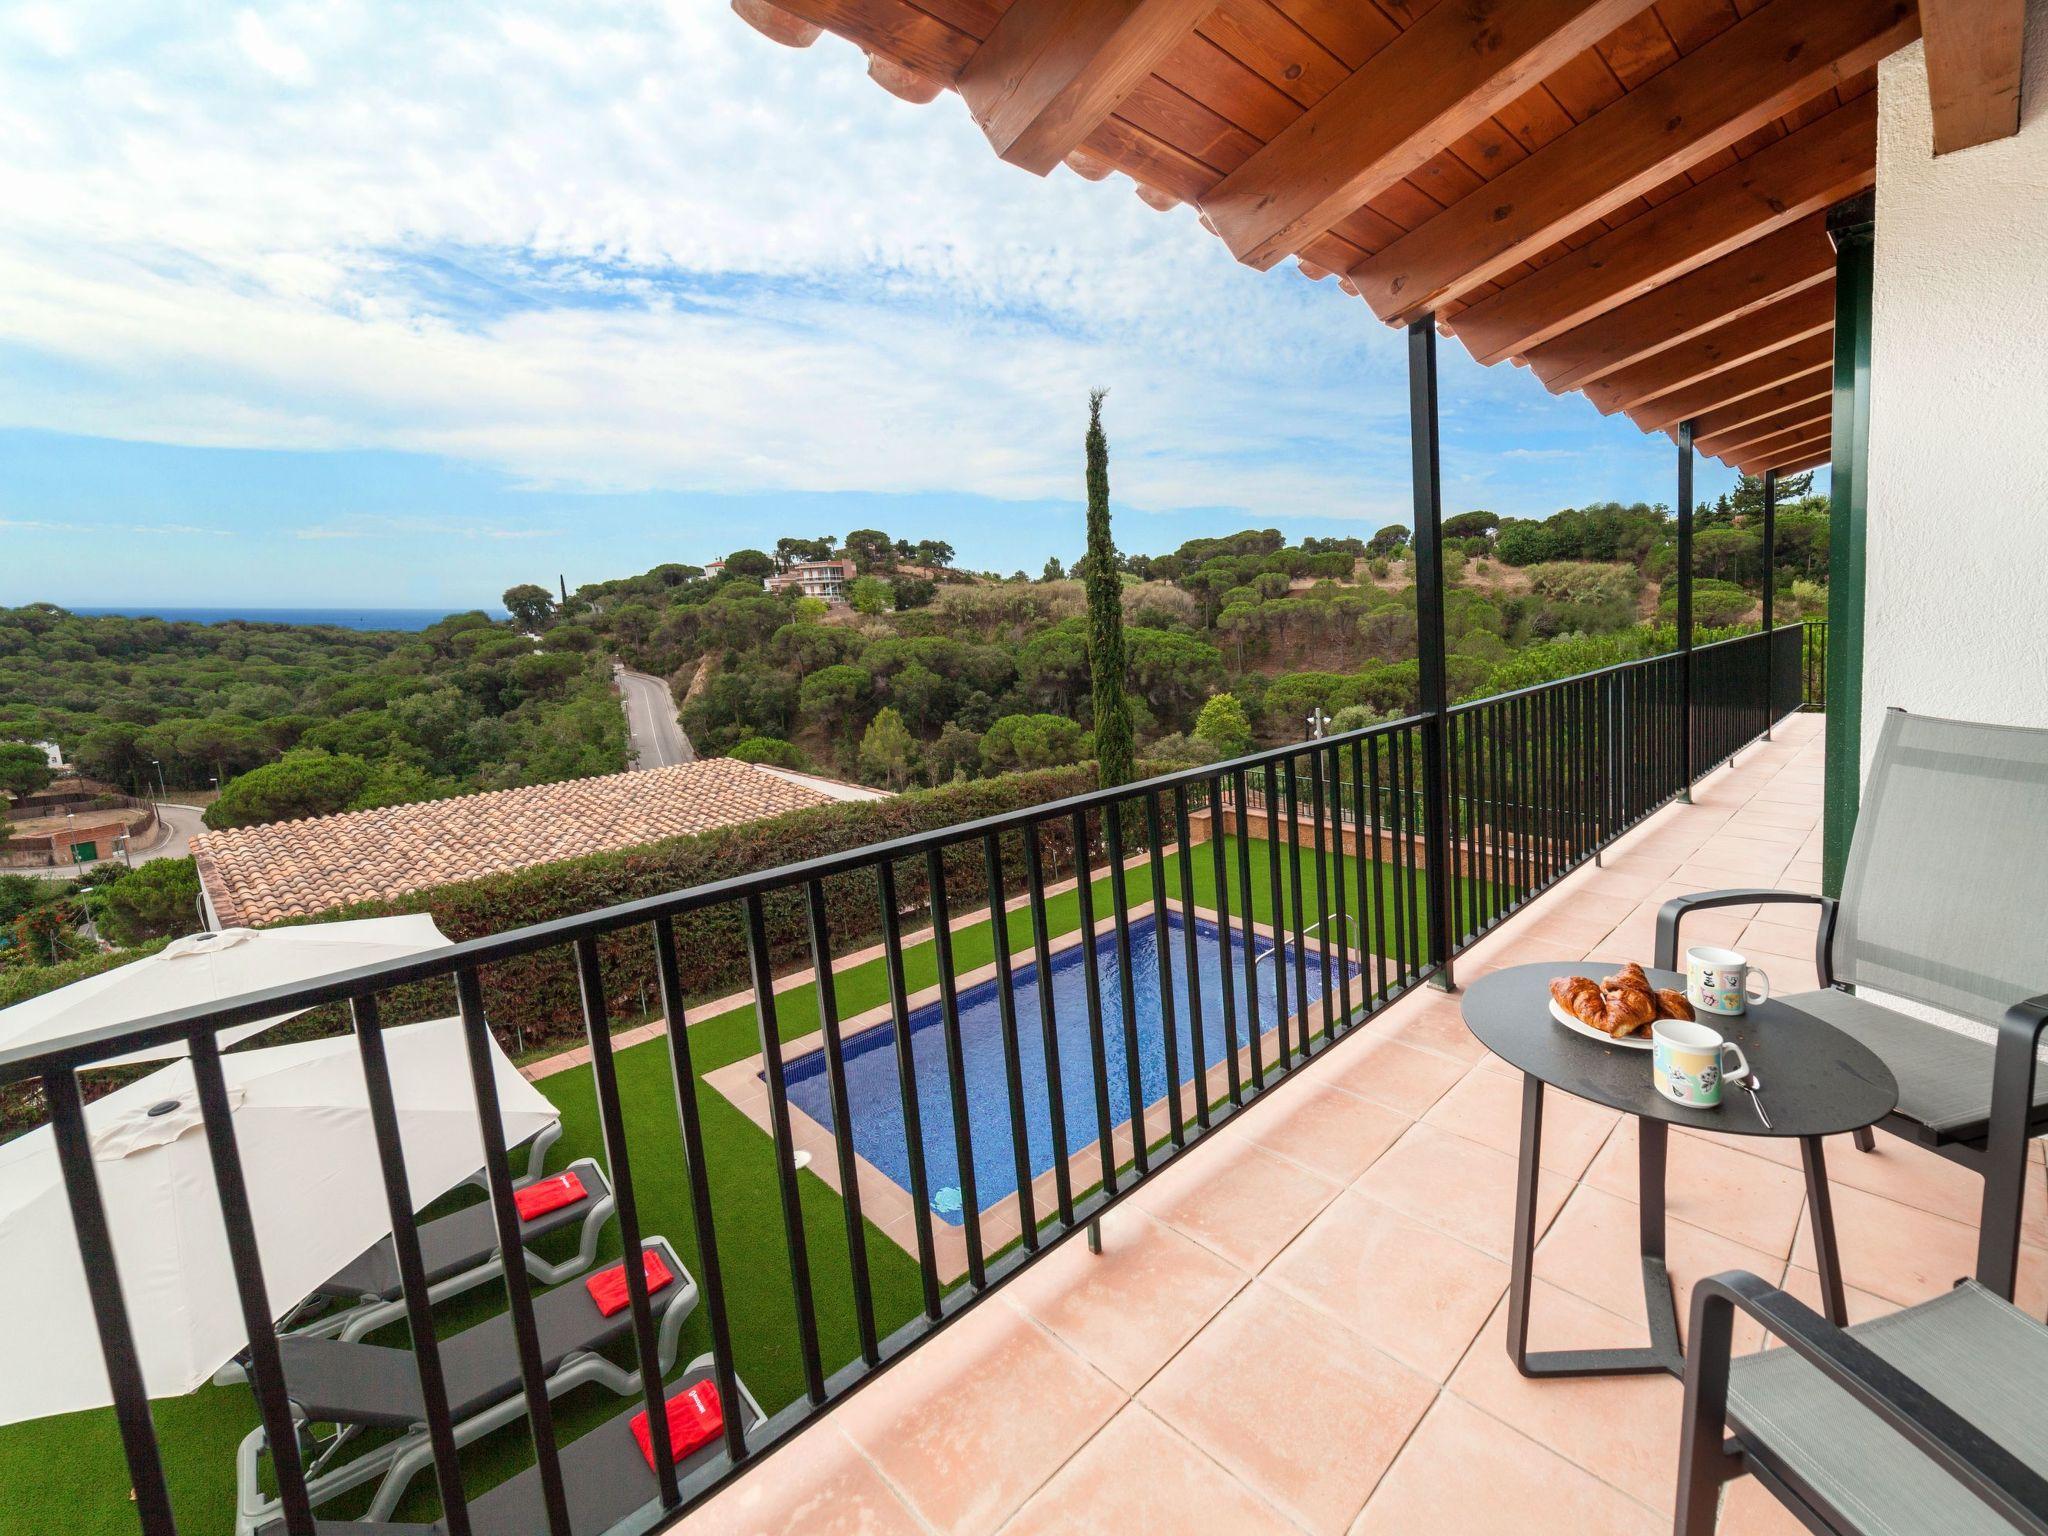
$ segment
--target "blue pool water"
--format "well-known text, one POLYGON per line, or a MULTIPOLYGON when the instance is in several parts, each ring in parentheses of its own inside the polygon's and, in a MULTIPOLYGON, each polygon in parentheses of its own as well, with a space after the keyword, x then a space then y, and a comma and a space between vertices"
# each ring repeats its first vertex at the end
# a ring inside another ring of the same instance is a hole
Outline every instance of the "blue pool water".
MULTIPOLYGON (((985 1208, 1014 1193, 1017 1185, 1000 1023, 999 981, 992 980, 961 992, 959 1004, 968 1121, 978 1202, 985 1208)), ((893 1025, 886 1022, 845 1040, 847 1094, 856 1150, 906 1190, 911 1186, 893 1025)), ((935 1003, 911 1013, 910 1030, 931 1209, 949 1225, 964 1220, 940 1006, 935 1003)), ((1089 1037, 1085 970, 1090 947, 1078 944, 1052 956, 1050 974, 1069 1153, 1098 1141, 1095 1076, 1089 1037)), ((1026 1127, 1033 1177, 1053 1166, 1053 1150, 1037 965, 1022 962, 1012 974, 1026 1127)), ((1148 916, 1130 925, 1142 1103, 1163 1098, 1167 1081, 1156 920, 1148 916)), ((1104 933, 1091 948, 1101 990, 1111 1125, 1120 1126, 1130 1119, 1118 956, 1113 933, 1104 933)), ((1195 919, 1196 956, 1202 994, 1204 1069, 1225 1059, 1220 968, 1224 951, 1216 924, 1195 919)), ((1178 1063, 1184 1083, 1195 1076, 1182 917, 1168 913, 1166 935, 1174 990, 1178 1063)), ((827 1128, 835 1127, 822 1051, 791 1060, 786 1075, 789 1101, 827 1128)), ((1272 941, 1258 937, 1259 1022, 1263 1033, 1277 1020, 1275 967, 1285 962, 1290 1010, 1298 1015, 1292 945, 1267 954, 1272 941)), ((1229 942, 1240 1049, 1250 1038, 1243 983, 1243 935, 1233 930, 1229 942)), ((1307 956, 1307 1001, 1321 997, 1320 958, 1312 949, 1307 956)), ((1192 1115, 1193 1095, 1183 1095, 1184 1113, 1192 1115)))

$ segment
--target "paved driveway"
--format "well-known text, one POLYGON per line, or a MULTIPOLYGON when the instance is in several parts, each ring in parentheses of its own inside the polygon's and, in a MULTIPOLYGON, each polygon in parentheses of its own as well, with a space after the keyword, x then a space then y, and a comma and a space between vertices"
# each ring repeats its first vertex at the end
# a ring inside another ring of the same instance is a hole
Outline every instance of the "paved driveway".
POLYGON ((615 667, 626 715, 635 768, 663 767, 694 761, 697 754, 678 723, 677 707, 669 687, 662 678, 615 667))

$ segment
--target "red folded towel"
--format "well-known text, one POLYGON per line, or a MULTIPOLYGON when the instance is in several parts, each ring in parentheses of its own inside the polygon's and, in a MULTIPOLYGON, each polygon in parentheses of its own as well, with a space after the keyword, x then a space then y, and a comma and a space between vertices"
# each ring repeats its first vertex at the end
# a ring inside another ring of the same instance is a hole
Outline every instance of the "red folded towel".
MULTIPOLYGON (((706 1379, 667 1399, 666 1414, 673 1459, 678 1462, 722 1433, 723 1415, 716 1383, 706 1379)), ((651 1471, 655 1464, 649 1416, 644 1410, 631 1419, 630 1428, 651 1471)))
MULTIPOLYGON (((621 1263, 589 1277, 584 1284, 603 1317, 610 1318, 626 1308, 630 1300, 625 1265, 621 1263)), ((649 1295, 659 1291, 672 1282, 675 1277, 657 1251, 643 1249, 644 1269, 649 1295)))
POLYGON ((586 1198, 587 1190, 579 1175, 572 1169, 527 1185, 514 1192, 515 1207, 522 1221, 529 1221, 586 1198))

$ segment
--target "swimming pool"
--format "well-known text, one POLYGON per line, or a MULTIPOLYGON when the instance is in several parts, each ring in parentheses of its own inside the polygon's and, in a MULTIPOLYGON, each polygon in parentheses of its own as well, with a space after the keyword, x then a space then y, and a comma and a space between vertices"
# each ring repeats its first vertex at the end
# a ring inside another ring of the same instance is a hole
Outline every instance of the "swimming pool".
MULTIPOLYGON (((1113 932, 1104 932, 1090 945, 1076 944, 1051 956, 1050 973, 1068 1150, 1075 1152, 1098 1141, 1095 1078, 1089 1039, 1085 965, 1091 956, 1100 982, 1111 1124, 1119 1127, 1132 1118, 1125 1063, 1120 970, 1113 932)), ((1000 1024, 999 982, 993 979, 962 991, 958 1004, 976 1194, 983 1210, 1015 1193, 1017 1183, 1000 1024)), ((910 1180, 893 1023, 886 1022, 847 1036, 844 1046, 847 1093, 855 1150, 907 1191, 910 1180)), ((958 1226, 964 1219, 939 1003, 911 1012, 910 1035, 931 1208, 944 1221, 958 1226)), ((1013 980, 1030 1171, 1034 1177, 1053 1166, 1053 1148, 1036 963, 1018 963, 1013 980)), ((1149 1105, 1165 1095, 1167 1079, 1158 958, 1161 929, 1150 915, 1129 924, 1142 1102, 1149 1105)), ((1220 972, 1224 950, 1217 924, 1197 917, 1194 926, 1203 1018, 1204 1070, 1224 1060, 1225 1045, 1220 972)), ((1183 1083, 1195 1077, 1182 916, 1168 912, 1165 933, 1174 988, 1178 1064, 1183 1083)), ((789 1102, 828 1129, 835 1128, 823 1053, 791 1058, 786 1073, 789 1102)), ((1264 1032, 1277 1022, 1275 965, 1286 963, 1289 1009, 1298 1015, 1305 1000, 1296 996, 1292 942, 1273 953, 1271 940, 1258 935, 1259 1023, 1264 1032)), ((1243 985, 1244 937, 1233 928, 1228 945, 1237 1005, 1237 1048, 1250 1040, 1243 985)), ((1321 997, 1320 957, 1311 945, 1307 954, 1307 1002, 1321 997)), ((1185 1112, 1192 1116, 1192 1095, 1184 1097, 1185 1112)))

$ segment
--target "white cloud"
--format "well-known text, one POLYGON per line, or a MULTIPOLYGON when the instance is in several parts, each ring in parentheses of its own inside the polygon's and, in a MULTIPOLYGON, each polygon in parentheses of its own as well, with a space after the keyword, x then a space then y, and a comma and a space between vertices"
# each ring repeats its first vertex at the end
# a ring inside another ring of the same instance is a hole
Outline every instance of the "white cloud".
MULTIPOLYGON (((1108 384, 1119 498, 1139 507, 1240 504, 1256 515, 1375 515, 1405 510, 1405 428, 1399 342, 1330 285, 1239 268, 1184 208, 1164 217, 1140 205, 1122 178, 1092 186, 1063 171, 1043 181, 997 163, 953 94, 923 109, 896 102, 866 80, 858 53, 831 37, 798 54, 761 39, 714 0, 668 4, 292 3, 231 14, 191 0, 182 6, 80 5, 64 69, 0 66, 0 207, 0 345, 35 365, 0 369, 0 424, 197 444, 294 448, 383 447, 445 454, 511 471, 536 486, 616 489, 972 491, 1007 497, 1077 496, 1084 391, 1108 384)), ((1488 397, 1529 382, 1475 375, 1466 387, 1488 397)))

